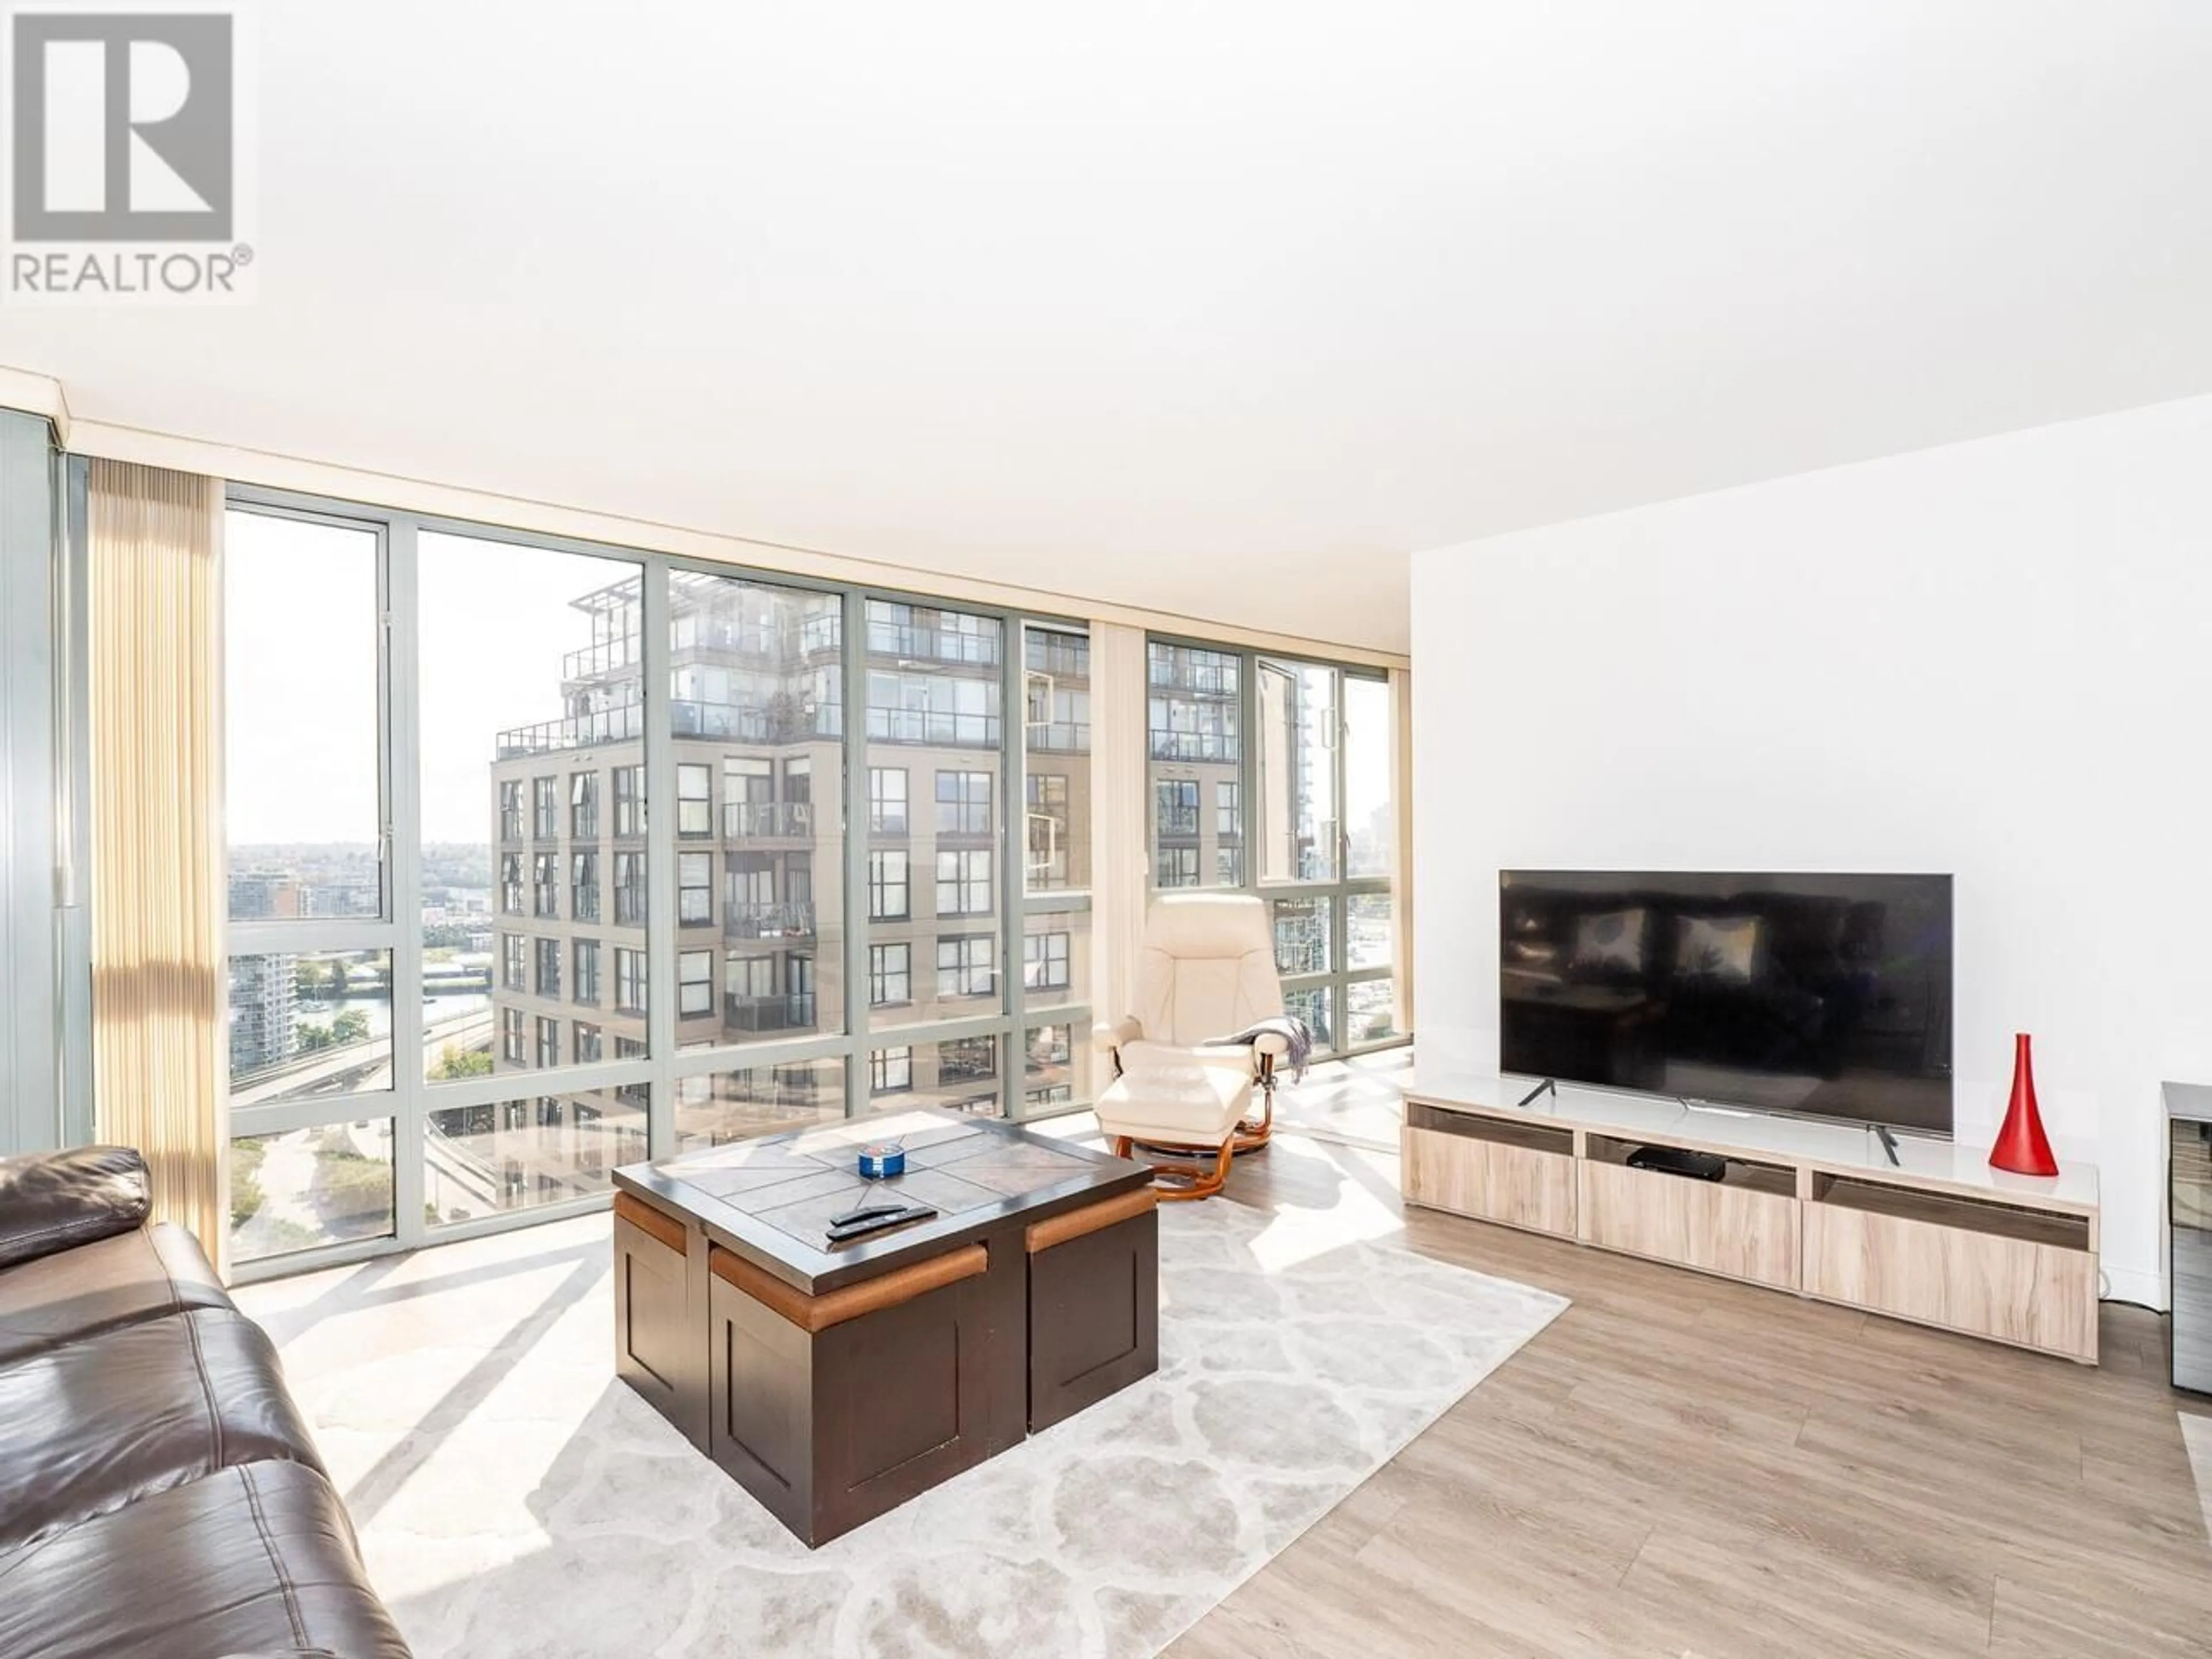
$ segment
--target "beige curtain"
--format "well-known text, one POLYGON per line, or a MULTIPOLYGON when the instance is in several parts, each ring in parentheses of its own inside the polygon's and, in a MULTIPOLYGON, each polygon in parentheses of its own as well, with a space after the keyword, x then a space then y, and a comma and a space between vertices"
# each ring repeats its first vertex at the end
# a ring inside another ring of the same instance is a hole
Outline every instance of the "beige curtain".
POLYGON ((94 1091, 98 1138, 141 1148, 152 1169, 155 1216, 187 1226, 221 1267, 225 1252, 222 1088, 218 1069, 222 1021, 222 859, 221 554, 222 486, 217 480, 97 459, 90 462, 88 508, 94 1091))
POLYGON ((1146 636, 1141 628, 1096 621, 1091 629, 1091 691, 1093 834, 1093 975, 1096 1018, 1110 1022, 1131 1012, 1133 1006, 1134 969, 1150 890, 1148 821, 1146 636))

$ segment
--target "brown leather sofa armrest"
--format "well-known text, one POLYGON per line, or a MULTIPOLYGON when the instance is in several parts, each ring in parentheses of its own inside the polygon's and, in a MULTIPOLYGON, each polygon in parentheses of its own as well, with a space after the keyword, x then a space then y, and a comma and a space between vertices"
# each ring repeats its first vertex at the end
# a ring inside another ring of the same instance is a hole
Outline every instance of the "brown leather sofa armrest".
POLYGON ((61 1152, 0 1158, 0 1270, 133 1230, 145 1223, 151 1206, 148 1171, 141 1154, 131 1147, 94 1146, 61 1152))

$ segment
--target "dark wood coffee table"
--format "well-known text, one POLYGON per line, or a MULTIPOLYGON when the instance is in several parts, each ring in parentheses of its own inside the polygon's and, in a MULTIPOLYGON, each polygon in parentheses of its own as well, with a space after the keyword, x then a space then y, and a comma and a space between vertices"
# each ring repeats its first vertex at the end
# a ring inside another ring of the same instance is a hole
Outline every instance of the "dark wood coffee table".
POLYGON ((809 1546, 825 1542, 1158 1369, 1158 1218, 1150 1168, 995 1121, 924 1109, 825 1126, 616 1170, 617 1373, 809 1546), (829 1218, 854 1206, 872 1188, 934 1206, 938 1215, 840 1246, 827 1242, 829 1218), (878 1184, 858 1176, 858 1148, 881 1139, 904 1142, 908 1172, 878 1184))

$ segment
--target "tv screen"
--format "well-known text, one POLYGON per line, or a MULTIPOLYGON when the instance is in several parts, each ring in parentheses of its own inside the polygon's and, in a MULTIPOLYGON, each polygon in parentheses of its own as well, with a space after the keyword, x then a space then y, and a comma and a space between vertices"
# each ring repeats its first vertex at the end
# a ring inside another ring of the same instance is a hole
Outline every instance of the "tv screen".
POLYGON ((1948 1134, 1952 1127, 1953 895, 1949 875, 1514 871, 1500 872, 1501 1070, 1508 1073, 1948 1134))

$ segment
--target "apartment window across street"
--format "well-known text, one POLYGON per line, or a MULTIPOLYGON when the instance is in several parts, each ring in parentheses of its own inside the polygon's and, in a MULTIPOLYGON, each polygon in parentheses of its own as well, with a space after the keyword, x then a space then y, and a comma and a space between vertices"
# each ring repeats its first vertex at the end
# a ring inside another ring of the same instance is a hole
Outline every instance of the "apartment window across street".
POLYGON ((870 946, 870 990, 872 1005, 878 1006, 906 1003, 911 1001, 911 945, 902 943, 870 946))
POLYGON ((541 997, 557 998, 561 989, 562 941, 557 938, 541 938, 535 941, 536 967, 536 994, 541 997))
POLYGON ((580 1004, 596 1005, 599 999, 599 942, 590 939, 576 939, 573 946, 574 985, 573 989, 574 1000, 580 1004))
POLYGON ((520 1009, 501 1010, 502 1056, 507 1062, 519 1066, 525 1061, 525 1017, 520 1009))
POLYGON ((619 1012, 629 1014, 643 1014, 647 1006, 647 974, 645 952, 618 946, 614 951, 617 982, 617 1007, 619 1012))
POLYGON ((1200 854, 1197 848, 1182 847, 1160 848, 1156 874, 1156 884, 1162 889, 1193 887, 1199 885, 1198 875, 1200 854))
POLYGON ((972 915, 990 914, 994 908, 993 894, 993 853, 984 849, 960 849, 937 853, 936 909, 939 915, 972 915))
POLYGON ((902 850, 872 849, 868 856, 869 915, 873 921, 907 920, 910 908, 908 854, 902 850))
POLYGON ((502 954, 502 982, 507 990, 526 991, 526 941, 522 935, 507 933, 501 935, 502 954))
POLYGON ((537 1021, 537 1064, 539 1069, 556 1069, 560 1064, 560 1022, 556 1019, 541 1017, 537 1021))
POLYGON ((575 772, 570 776, 571 836, 575 840, 596 840, 599 836, 599 778, 593 772, 575 772))
POLYGON ((703 764, 685 763, 677 766, 678 788, 678 834, 683 838, 705 837, 713 834, 712 792, 712 771, 703 764))
POLYGON ((560 856, 557 852, 545 851, 534 854, 532 914, 539 919, 557 919, 559 915, 560 856))
POLYGON ((615 799, 615 835, 627 840, 641 836, 645 832, 644 768, 639 765, 617 766, 612 772, 615 799))
POLYGON ((505 853, 501 856, 501 908, 503 914, 519 916, 524 913, 523 855, 519 853, 505 853))
POLYGON ((869 768, 870 828, 872 834, 901 835, 908 833, 908 774, 904 769, 881 767, 869 768))
POLYGON ((945 999, 990 996, 996 993, 995 957, 996 941, 988 935, 942 939, 938 942, 939 996, 945 999))
POLYGON ((572 917, 574 921, 596 922, 600 920, 599 854, 596 851, 574 852, 571 857, 572 917))
POLYGON ((502 781, 500 786, 500 837, 502 842, 520 842, 524 836, 523 783, 520 779, 502 781))
POLYGON ((942 1080, 961 1082, 986 1079, 996 1076, 998 1039, 988 1036, 947 1041, 939 1046, 939 1075, 942 1080))
POLYGON ((573 1024, 574 1059, 578 1065, 599 1063, 603 1056, 602 1029, 598 1025, 579 1021, 573 1024))
POLYGON ((616 922, 617 926, 644 927, 647 918, 646 855, 641 853, 617 852, 614 854, 616 922))
POLYGON ((937 830, 939 836, 984 836, 992 833, 995 823, 993 810, 993 777, 990 773, 972 771, 939 772, 936 775, 937 830))
POLYGON ((687 1018, 713 1012, 713 953, 709 951, 685 951, 678 955, 678 1012, 687 1018))
POLYGON ((686 926, 706 925, 712 921, 713 857, 709 854, 685 853, 678 855, 678 921, 686 926))
POLYGON ((544 841, 555 839, 558 833, 558 779, 551 775, 532 779, 534 833, 535 839, 544 841))
POLYGON ((1024 939, 1024 984, 1030 989, 1066 988, 1070 981, 1070 937, 1066 932, 1026 935, 1024 939))
POLYGON ((873 1050, 870 1055, 868 1073, 870 1094, 876 1097, 907 1091, 912 1088, 912 1050, 909 1047, 873 1050))
POLYGON ((1195 781, 1164 781, 1155 785, 1157 831, 1161 836, 1195 836, 1199 828, 1199 786, 1195 781))

